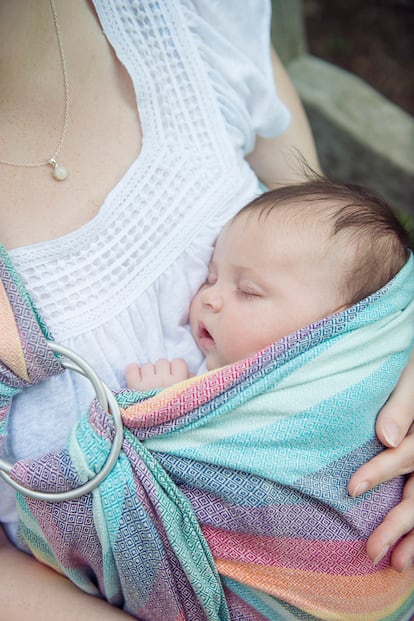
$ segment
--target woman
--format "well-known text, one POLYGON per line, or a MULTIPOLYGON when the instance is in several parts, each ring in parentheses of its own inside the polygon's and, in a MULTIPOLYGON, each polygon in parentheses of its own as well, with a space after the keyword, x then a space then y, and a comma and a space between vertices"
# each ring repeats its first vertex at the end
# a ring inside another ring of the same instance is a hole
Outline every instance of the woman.
MULTIPOLYGON (((187 331, 185 309, 202 279, 215 237, 225 222, 258 191, 258 178, 270 188, 298 178, 291 152, 297 149, 313 168, 318 168, 314 144, 299 100, 276 56, 272 54, 273 69, 280 99, 275 95, 268 55, 269 17, 268 4, 244 3, 242 16, 237 3, 156 2, 72 2, 37 0, 0 4, 0 55, 2 59, 0 113, 0 227, 3 242, 56 340, 82 354, 113 389, 122 385, 126 363, 133 359, 151 360, 161 357, 183 357, 196 369, 199 361, 187 331)), ((20 619, 29 613, 33 619, 116 619, 126 615, 77 591, 70 583, 16 550, 4 538, 0 553, 1 572, 0 593, 5 619, 20 619)), ((90 398, 89 388, 67 373, 18 397, 11 415, 12 457, 39 456, 63 443, 68 431, 90 398), (63 420, 49 417, 58 407, 74 416, 63 420)), ((378 436, 390 447, 402 441, 401 449, 386 451, 351 478, 350 492, 355 494, 383 480, 414 469, 408 456, 414 453, 412 434, 404 437, 413 419, 411 366, 378 420, 378 436)), ((372 535, 367 553, 376 561, 392 543, 413 527, 414 479, 409 479, 405 499, 372 535)), ((0 518, 13 541, 16 523, 14 496, 1 486, 0 518)), ((414 554, 414 537, 411 533, 396 549, 392 563, 400 570, 414 554)))

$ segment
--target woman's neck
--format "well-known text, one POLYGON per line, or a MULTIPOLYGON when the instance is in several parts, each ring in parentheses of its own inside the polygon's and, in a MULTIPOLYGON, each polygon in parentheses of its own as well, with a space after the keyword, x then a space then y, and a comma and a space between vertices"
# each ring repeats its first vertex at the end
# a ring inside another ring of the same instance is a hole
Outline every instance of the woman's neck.
MULTIPOLYGON (((54 126, 53 133, 56 141, 60 136, 55 134, 61 130, 65 109, 65 101, 71 96, 71 109, 80 99, 90 81, 92 70, 98 75, 104 62, 109 63, 110 52, 105 53, 108 47, 89 3, 85 0, 55 0, 57 24, 50 0, 2 0, 0 4, 0 128, 0 159, 15 161, 36 161, 40 158, 36 153, 38 146, 31 144, 32 129, 34 121, 41 128, 42 124, 54 126), (61 37, 67 72, 67 83, 65 83, 58 32, 61 37), (100 45, 100 67, 97 62, 94 67, 92 61, 100 45), (23 143, 25 147, 25 158, 21 153, 23 143), (10 140, 9 129, 14 139, 10 140)), ((53 150, 56 146, 48 144, 45 151, 53 150)))
MULTIPOLYGON (((54 64, 60 65, 59 47, 53 11, 50 0, 0 0, 0 84, 1 100, 15 100, 15 95, 20 97, 25 84, 32 82, 36 85, 38 76, 43 76, 53 69, 54 64)), ((85 68, 79 57, 85 58, 103 36, 97 24, 92 3, 87 0, 54 0, 59 26, 61 32, 65 54, 77 68, 85 68), (95 30, 96 39, 90 34, 95 30)))
POLYGON ((1 83, 12 88, 18 85, 20 81, 28 77, 44 60, 50 52, 50 48, 57 44, 53 16, 49 0, 6 0, 0 3, 0 77, 1 83))

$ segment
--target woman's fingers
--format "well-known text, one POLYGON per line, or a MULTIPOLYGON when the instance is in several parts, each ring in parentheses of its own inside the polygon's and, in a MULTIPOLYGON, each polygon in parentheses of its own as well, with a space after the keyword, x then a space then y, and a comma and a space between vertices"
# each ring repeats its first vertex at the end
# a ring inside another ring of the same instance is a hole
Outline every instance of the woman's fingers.
POLYGON ((367 553, 373 562, 378 563, 393 545, 399 541, 392 553, 391 564, 398 571, 402 571, 414 564, 414 473, 414 413, 414 350, 410 360, 389 400, 379 413, 376 425, 376 432, 379 439, 384 445, 390 447, 362 466, 351 478, 348 485, 348 490, 351 496, 357 496, 379 484, 403 474, 411 474, 404 487, 403 500, 390 511, 379 526, 374 530, 367 542, 367 553))
POLYGON ((351 478, 348 485, 348 490, 351 496, 357 496, 377 485, 383 482, 394 478, 402 474, 409 474, 414 471, 414 426, 412 426, 407 435, 403 440, 399 447, 387 449, 376 456, 357 470, 351 478))
MULTIPOLYGON (((414 565, 414 530, 411 530, 398 544, 393 553, 391 558, 391 562, 394 569, 398 571, 404 571, 414 565)), ((414 510, 414 501, 411 506, 411 514, 414 510)))
POLYGON ((401 376, 399 381, 393 393, 378 415, 376 426, 376 432, 380 441, 387 446, 392 447, 398 446, 413 423, 414 419, 414 352, 413 350, 409 362, 401 376))
POLYGON ((379 440, 388 446, 397 448, 389 448, 381 453, 357 470, 350 480, 347 491, 353 496, 357 496, 378 484, 402 474, 408 474, 414 471, 414 351, 407 365, 393 394, 378 415, 376 429, 379 440))
POLYGON ((414 475, 411 475, 405 486, 403 500, 387 514, 384 520, 373 532, 369 538, 367 544, 367 551, 368 555, 374 563, 378 563, 398 540, 403 537, 394 550, 391 557, 392 566, 398 571, 402 571, 412 566, 414 559, 414 514, 414 475))

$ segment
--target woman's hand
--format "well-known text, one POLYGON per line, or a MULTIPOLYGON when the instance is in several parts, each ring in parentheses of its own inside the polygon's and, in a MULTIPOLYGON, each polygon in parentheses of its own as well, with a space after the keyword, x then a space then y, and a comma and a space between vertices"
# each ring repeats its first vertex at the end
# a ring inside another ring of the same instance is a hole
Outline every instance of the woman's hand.
POLYGON ((398 571, 403 571, 414 564, 414 352, 394 392, 379 414, 376 426, 377 437, 388 448, 359 469, 350 480, 347 491, 354 497, 381 483, 402 474, 411 474, 405 486, 402 501, 388 513, 384 520, 372 533, 367 544, 367 552, 372 561, 378 563, 388 550, 392 546, 402 537, 392 554, 392 566, 398 571))

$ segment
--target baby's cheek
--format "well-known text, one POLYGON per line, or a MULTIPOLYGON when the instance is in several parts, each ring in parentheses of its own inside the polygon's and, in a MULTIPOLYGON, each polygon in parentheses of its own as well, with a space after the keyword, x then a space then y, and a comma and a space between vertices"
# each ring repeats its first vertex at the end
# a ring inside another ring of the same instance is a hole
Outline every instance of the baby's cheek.
POLYGON ((198 318, 199 314, 198 309, 198 304, 196 298, 194 298, 189 310, 189 321, 191 332, 193 337, 196 338, 197 330, 198 318))
POLYGON ((238 331, 234 331, 228 330, 226 334, 224 345, 221 352, 222 366, 244 359, 250 352, 248 345, 243 339, 243 335, 238 331))

